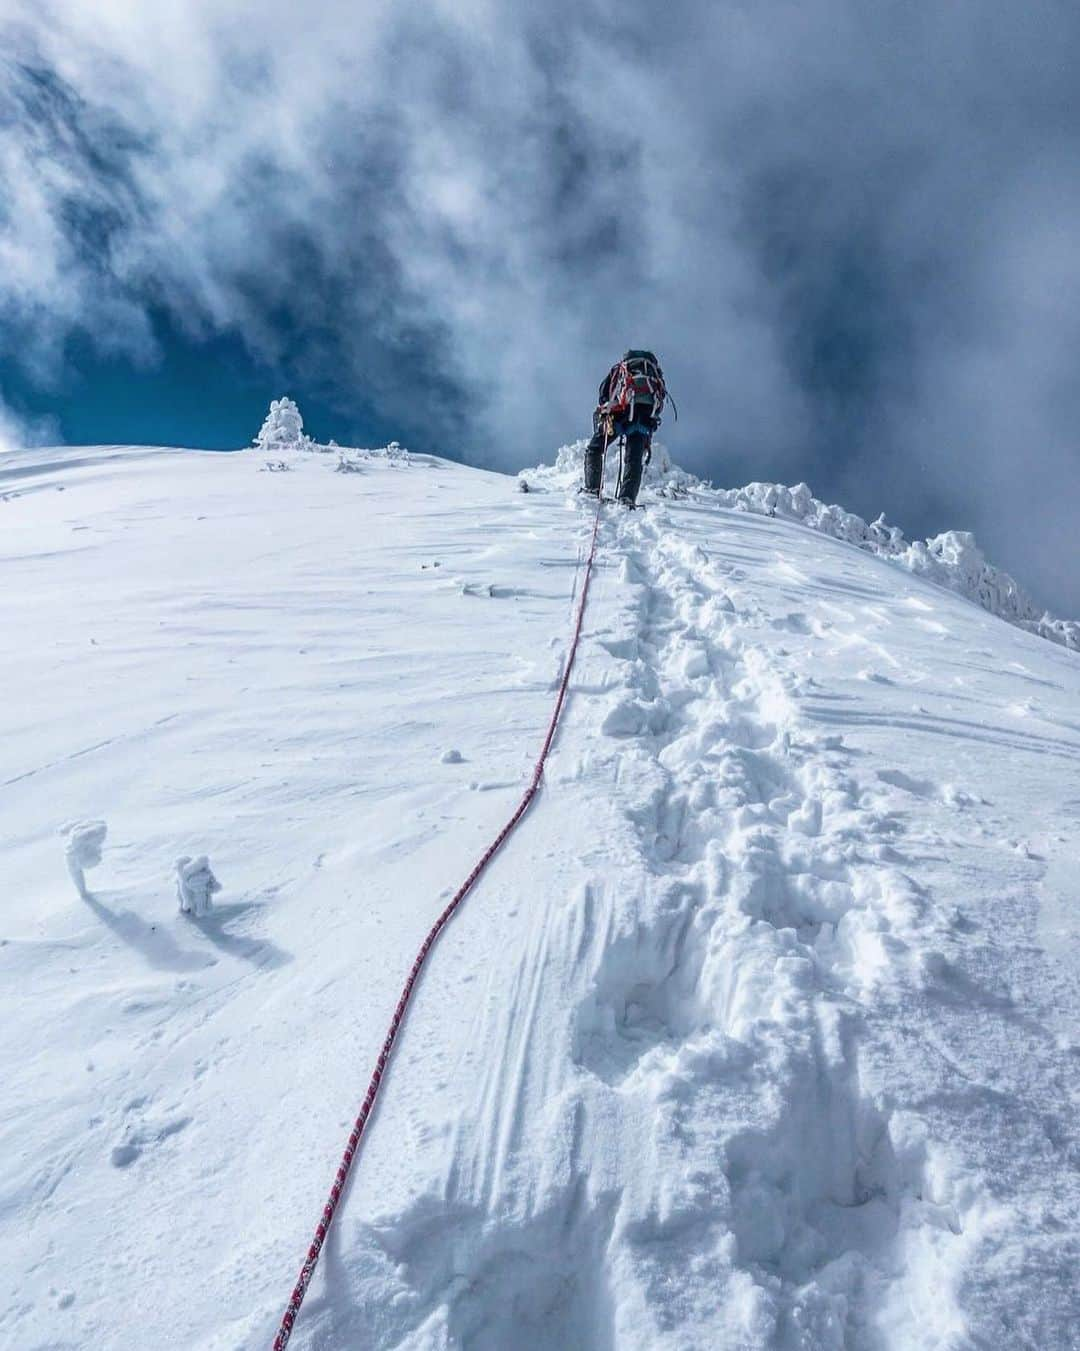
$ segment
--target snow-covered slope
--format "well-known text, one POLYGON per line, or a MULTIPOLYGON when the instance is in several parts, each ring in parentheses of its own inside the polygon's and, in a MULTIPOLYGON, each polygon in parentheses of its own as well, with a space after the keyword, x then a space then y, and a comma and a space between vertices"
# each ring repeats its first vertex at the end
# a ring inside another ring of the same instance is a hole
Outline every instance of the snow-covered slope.
MULTIPOLYGON (((308 1348, 1063 1348, 1077 1346, 1078 1132, 1080 659, 847 542, 698 496, 607 519, 573 692, 541 799, 438 947, 292 1345, 308 1348)), ((429 923, 516 800, 538 746, 564 649, 589 516, 556 476, 538 476, 527 495, 506 478, 427 459, 337 457, 228 455, 112 448, 6 456, 0 465, 3 671, 0 1188, 0 1329, 12 1347, 231 1348, 268 1346, 413 951, 429 923), (176 859, 205 856, 223 888, 203 917, 178 913, 176 859)))
MULTIPOLYGON (((998 617, 1074 651, 1080 651, 1080 621, 1058 619, 1039 605, 1013 577, 988 561, 969 531, 949 530, 922 541, 908 541, 899 527, 887 524, 883 512, 873 523, 840 507, 817 499, 805 483, 792 486, 757 481, 736 489, 717 489, 673 465, 663 446, 658 447, 646 476, 661 496, 678 498, 691 495, 726 509, 792 520, 890 561, 965 597, 998 617)), ((587 442, 583 440, 561 448, 553 465, 522 473, 523 482, 567 483, 574 476, 587 442)))

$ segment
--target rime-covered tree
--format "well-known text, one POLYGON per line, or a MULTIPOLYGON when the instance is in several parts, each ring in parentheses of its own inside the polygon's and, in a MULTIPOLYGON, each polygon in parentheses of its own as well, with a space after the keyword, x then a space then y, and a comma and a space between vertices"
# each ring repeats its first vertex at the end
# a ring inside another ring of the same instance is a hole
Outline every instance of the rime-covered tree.
POLYGON ((258 450, 274 452, 286 449, 305 449, 311 446, 311 438, 304 433, 302 417, 296 403, 286 396, 271 402, 270 408, 254 444, 258 450))

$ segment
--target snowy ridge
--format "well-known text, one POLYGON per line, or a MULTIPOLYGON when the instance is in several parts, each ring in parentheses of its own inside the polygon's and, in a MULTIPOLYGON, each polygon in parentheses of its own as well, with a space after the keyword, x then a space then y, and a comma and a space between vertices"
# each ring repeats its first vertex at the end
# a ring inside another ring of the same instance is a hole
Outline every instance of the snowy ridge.
POLYGON ((1034 634, 1080 652, 1080 621, 1059 620, 1040 608, 1012 576, 988 562, 969 531, 947 531, 924 541, 907 541, 899 527, 887 525, 883 515, 872 523, 835 505, 827 505, 814 497, 805 483, 790 487, 755 482, 737 490, 714 490, 719 506, 796 520, 814 529, 854 544, 898 564, 977 603, 991 613, 1034 634))
MULTIPOLYGON (((899 527, 888 525, 883 514, 870 524, 855 514, 815 498, 805 482, 792 487, 758 481, 736 489, 717 489, 672 465, 665 448, 658 445, 646 477, 663 496, 690 492, 723 508, 788 519, 889 560, 960 595, 1010 623, 1075 651, 1080 651, 1080 622, 1055 618, 1037 604, 1012 576, 988 562, 969 531, 947 531, 924 541, 908 541, 899 527)), ((526 480, 548 478, 561 483, 578 474, 586 442, 582 440, 559 450, 554 471, 527 471, 526 480)))

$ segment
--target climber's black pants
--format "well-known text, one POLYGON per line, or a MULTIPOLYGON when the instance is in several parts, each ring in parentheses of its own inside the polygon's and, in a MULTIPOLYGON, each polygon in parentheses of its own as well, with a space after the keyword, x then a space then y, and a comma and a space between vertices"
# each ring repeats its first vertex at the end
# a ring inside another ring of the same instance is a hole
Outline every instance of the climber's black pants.
MULTIPOLYGON (((640 486, 643 473, 645 456, 651 444, 651 431, 644 430, 645 425, 640 413, 631 430, 626 432, 627 423, 617 423, 607 449, 614 450, 620 436, 626 434, 616 496, 621 501, 635 502, 640 486)), ((584 487, 587 492, 599 492, 601 485, 604 448, 604 434, 603 419, 594 413, 594 433, 586 449, 584 465, 584 487)))

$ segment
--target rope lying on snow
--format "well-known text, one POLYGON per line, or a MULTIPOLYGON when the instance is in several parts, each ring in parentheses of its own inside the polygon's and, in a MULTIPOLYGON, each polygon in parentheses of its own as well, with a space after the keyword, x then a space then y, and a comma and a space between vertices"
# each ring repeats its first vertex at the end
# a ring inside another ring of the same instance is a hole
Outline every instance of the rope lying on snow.
POLYGON ((387 1068, 396 1039, 424 963, 435 942, 491 861, 524 816, 538 790, 568 692, 570 677, 579 645, 590 582, 597 549, 602 504, 598 501, 570 645, 545 739, 529 783, 519 804, 430 929, 416 956, 403 988, 377 1059, 363 1102, 350 1134, 327 1199, 273 1344, 273 1351, 284 1351, 314 1272, 387 1068))

